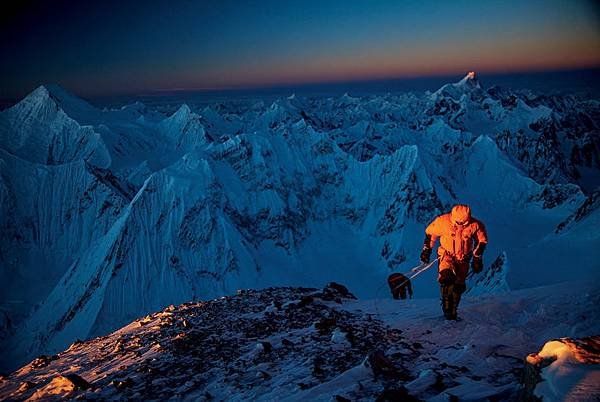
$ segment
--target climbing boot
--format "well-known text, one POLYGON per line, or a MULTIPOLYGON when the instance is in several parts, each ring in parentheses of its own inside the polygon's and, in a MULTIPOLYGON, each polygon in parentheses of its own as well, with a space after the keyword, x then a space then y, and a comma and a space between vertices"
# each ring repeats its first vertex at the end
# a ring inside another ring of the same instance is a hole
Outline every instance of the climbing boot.
POLYGON ((461 298, 462 293, 466 290, 466 286, 463 284, 454 284, 453 288, 452 297, 453 299, 451 315, 451 319, 456 320, 458 319, 457 313, 457 309, 459 305, 461 298))
POLYGON ((449 316, 449 319, 453 320, 457 320, 458 316, 457 315, 457 309, 460 302, 461 296, 461 294, 453 290, 452 295, 452 300, 453 298, 451 309, 449 316))
POLYGON ((456 315, 456 308, 454 304, 454 299, 453 284, 441 284, 441 303, 443 312, 446 319, 450 320, 455 319, 456 315))

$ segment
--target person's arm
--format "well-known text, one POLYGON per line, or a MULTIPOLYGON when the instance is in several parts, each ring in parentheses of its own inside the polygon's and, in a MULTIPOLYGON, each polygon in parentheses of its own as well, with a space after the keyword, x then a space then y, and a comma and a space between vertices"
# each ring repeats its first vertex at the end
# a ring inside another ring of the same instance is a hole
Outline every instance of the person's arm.
POLYGON ((477 220, 477 229, 475 233, 476 245, 473 251, 473 256, 476 258, 481 258, 486 247, 488 242, 487 232, 483 223, 477 220))
POLYGON ((487 245, 487 243, 478 242, 473 252, 473 257, 476 258, 482 258, 484 252, 487 245))
POLYGON ((420 258, 421 262, 425 264, 429 263, 432 251, 436 241, 440 234, 440 216, 435 219, 429 224, 425 231, 426 235, 425 236, 423 247, 420 258))
POLYGON ((473 251, 472 270, 476 273, 480 273, 483 269, 483 264, 482 257, 484 252, 487 245, 488 240, 487 233, 485 227, 482 223, 478 221, 478 228, 475 233, 476 245, 473 251))

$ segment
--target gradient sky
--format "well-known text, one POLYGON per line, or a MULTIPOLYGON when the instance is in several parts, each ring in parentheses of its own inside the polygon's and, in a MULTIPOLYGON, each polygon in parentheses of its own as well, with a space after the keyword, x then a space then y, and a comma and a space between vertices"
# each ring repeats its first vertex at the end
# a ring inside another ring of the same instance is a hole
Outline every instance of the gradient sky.
POLYGON ((213 89, 358 80, 398 78, 417 76, 460 74, 472 69, 486 73, 600 67, 600 3, 595 1, 506 1, 326 1, 156 1, 130 2, 95 1, 26 1, 12 10, 3 10, 0 22, 0 97, 19 97, 43 83, 57 83, 79 94, 88 96, 181 89, 213 89))

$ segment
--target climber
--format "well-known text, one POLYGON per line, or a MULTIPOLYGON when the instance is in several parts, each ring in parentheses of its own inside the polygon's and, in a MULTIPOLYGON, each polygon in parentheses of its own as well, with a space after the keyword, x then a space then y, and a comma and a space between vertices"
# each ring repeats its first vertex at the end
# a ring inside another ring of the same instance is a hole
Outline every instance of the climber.
POLYGON ((471 267, 474 273, 480 273, 483 268, 482 256, 488 242, 486 230, 483 223, 472 217, 470 207, 466 205, 454 205, 450 213, 438 216, 426 229, 424 244, 420 259, 425 264, 430 261, 433 246, 439 237, 440 245, 438 249, 439 267, 438 280, 440 284, 442 309, 446 319, 457 320, 457 310, 462 294, 466 289, 465 282, 471 258, 472 260, 471 267))
POLYGON ((411 299, 413 295, 412 286, 409 278, 404 275, 400 273, 392 273, 388 278, 388 284, 390 288, 392 295, 394 299, 406 299, 407 293, 411 299))

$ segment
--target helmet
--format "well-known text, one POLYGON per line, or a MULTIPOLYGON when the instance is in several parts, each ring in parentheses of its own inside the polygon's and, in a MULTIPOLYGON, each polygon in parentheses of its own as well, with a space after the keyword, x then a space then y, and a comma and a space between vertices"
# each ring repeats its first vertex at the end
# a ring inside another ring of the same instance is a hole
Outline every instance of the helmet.
POLYGON ((470 207, 466 205, 458 204, 453 207, 451 211, 451 218, 452 222, 459 225, 463 225, 467 224, 470 220, 471 216, 471 212, 470 207))

